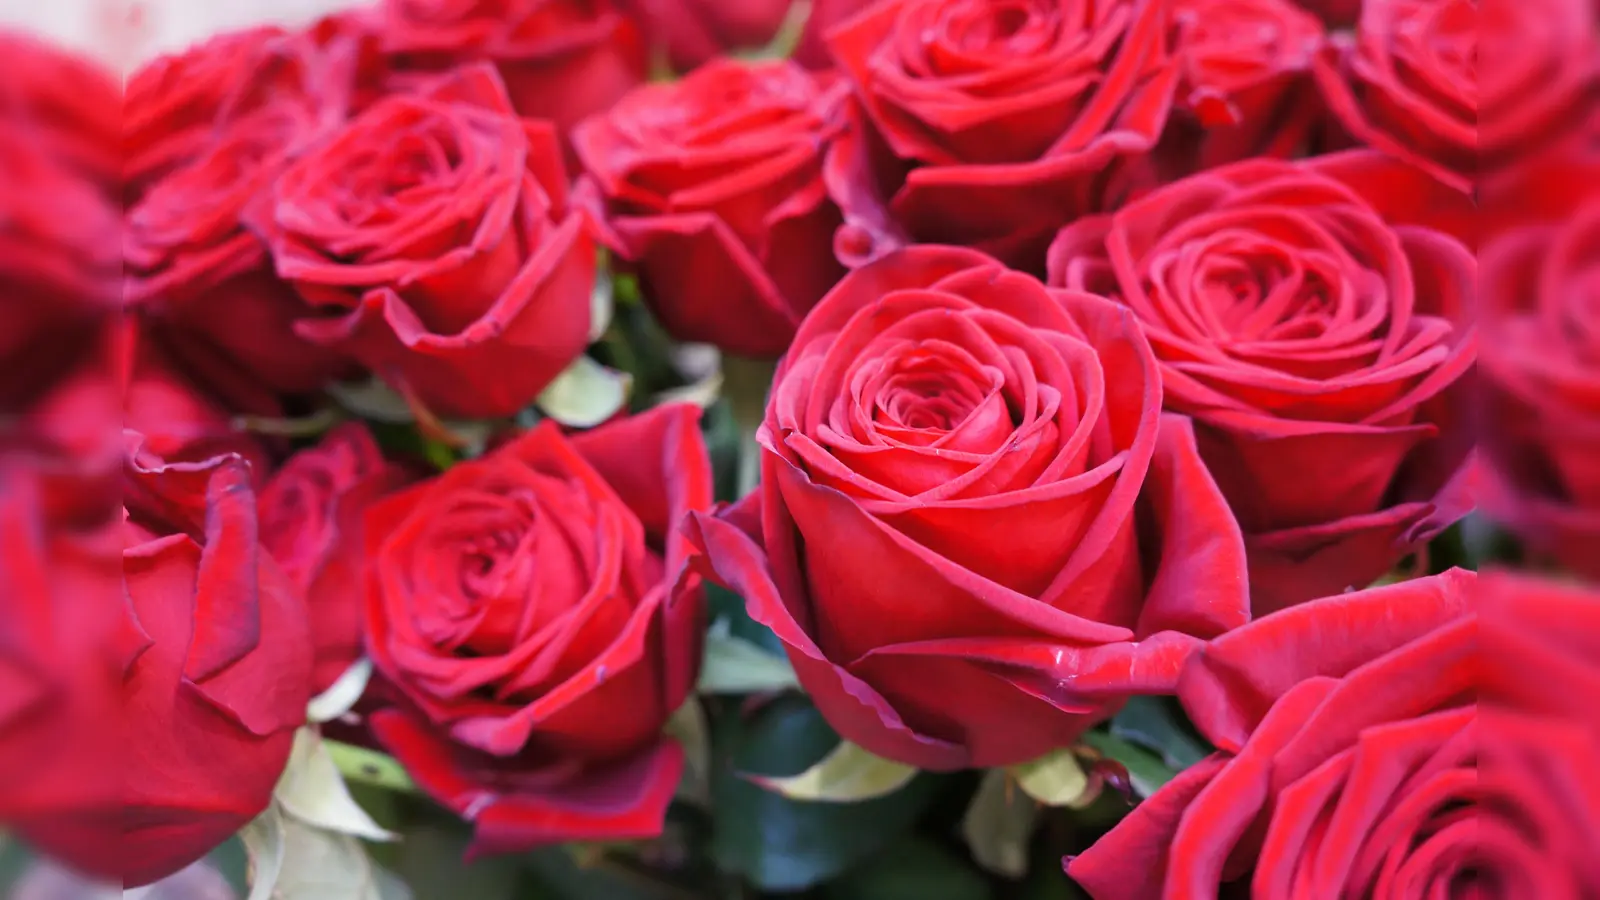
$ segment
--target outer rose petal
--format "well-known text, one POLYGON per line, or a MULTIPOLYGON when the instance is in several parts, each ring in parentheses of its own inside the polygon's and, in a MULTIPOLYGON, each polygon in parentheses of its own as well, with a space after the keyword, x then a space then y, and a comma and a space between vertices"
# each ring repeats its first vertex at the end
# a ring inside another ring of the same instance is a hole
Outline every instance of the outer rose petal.
POLYGON ((665 740, 629 759, 595 769, 575 773, 552 766, 542 773, 533 765, 488 757, 438 739, 431 731, 397 710, 382 710, 371 717, 372 731, 428 794, 477 826, 468 858, 575 840, 622 840, 659 835, 666 812, 680 780, 684 758, 678 744, 665 740), (508 781, 497 785, 493 777, 502 766, 508 781))

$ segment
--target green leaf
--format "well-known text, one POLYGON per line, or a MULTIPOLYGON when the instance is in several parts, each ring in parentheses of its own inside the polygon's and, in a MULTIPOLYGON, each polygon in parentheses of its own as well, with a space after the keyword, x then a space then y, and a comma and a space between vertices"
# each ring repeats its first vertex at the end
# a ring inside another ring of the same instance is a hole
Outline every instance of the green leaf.
POLYGON ((283 821, 283 862, 271 895, 277 900, 410 900, 410 890, 391 876, 386 876, 368 857, 362 845, 355 837, 314 827, 286 816, 283 821))
POLYGON ((363 656, 353 664, 324 692, 311 700, 308 706, 308 720, 319 724, 335 720, 349 712, 360 699, 370 681, 373 670, 372 660, 363 656))
POLYGON ((379 787, 398 792, 413 793, 418 789, 402 766, 392 757, 374 750, 333 741, 323 741, 324 747, 341 774, 349 781, 379 787))
POLYGON ((1103 731, 1095 730, 1083 734, 1082 742, 1105 756, 1121 764, 1127 769, 1135 791, 1142 797, 1149 797, 1177 775, 1176 771, 1167 765, 1155 754, 1129 742, 1103 731))
POLYGON ((274 900, 276 888, 285 860, 285 833, 283 816, 277 803, 271 803, 266 811, 242 829, 239 836, 246 849, 250 864, 250 891, 247 900, 274 900))
POLYGON ((699 700, 692 695, 667 722, 665 730, 682 747, 686 760, 685 771, 678 790, 678 798, 702 807, 708 807, 710 803, 711 749, 708 718, 699 700))
POLYGON ((1089 779, 1080 762, 1069 748, 1062 748, 1036 760, 1011 767, 1009 771, 1024 792, 1042 804, 1053 807, 1072 806, 1081 802, 1088 791, 1089 779))
POLYGON ((589 343, 599 340, 609 328, 615 312, 614 289, 614 279, 607 265, 608 252, 603 247, 599 252, 599 261, 597 266, 595 283, 591 293, 589 343))
POLYGON ((575 428, 592 428, 608 420, 626 405, 632 381, 631 374, 610 369, 587 356, 580 356, 539 394, 536 404, 543 413, 564 425, 575 428))
POLYGON ((770 652, 760 646, 731 634, 731 623, 726 619, 719 619, 708 632, 705 643, 704 659, 697 689, 701 694, 740 694, 761 693, 799 688, 798 680, 787 658, 770 652))
POLYGON ((883 797, 901 789, 915 777, 918 771, 913 767, 878 757, 851 742, 841 742, 829 755, 799 775, 786 777, 752 776, 751 781, 791 799, 812 802, 851 803, 883 797))
POLYGON ((714 752, 712 856, 724 871, 742 876, 764 891, 793 892, 830 880, 849 867, 871 857, 908 830, 946 784, 948 777, 923 773, 901 790, 878 799, 851 804, 810 803, 791 800, 748 781, 743 772, 780 776, 805 770, 832 751, 840 741, 819 713, 803 696, 785 693, 748 716, 732 714, 716 717, 713 727, 714 752))
POLYGON ((396 835, 380 827, 351 797, 336 765, 321 737, 314 729, 307 727, 296 731, 288 763, 273 795, 286 814, 309 826, 374 841, 394 840, 396 835))
POLYGON ((990 885, 984 877, 957 857, 926 838, 909 838, 894 845, 859 868, 847 873, 824 890, 825 900, 990 900, 994 895, 990 885))
POLYGON ((975 860, 986 869, 1009 878, 1020 878, 1027 873, 1029 844, 1041 812, 1040 806, 1019 788, 1004 769, 992 769, 986 773, 963 818, 962 833, 975 860))
POLYGON ((462 823, 440 819, 416 823, 403 832, 403 851, 393 863, 397 872, 412 889, 419 900, 551 900, 548 894, 527 892, 521 883, 523 879, 518 859, 503 856, 464 862, 464 856, 471 839, 471 829, 462 823))
POLYGON ((1180 771, 1198 763, 1211 753, 1210 748, 1188 731, 1175 706, 1159 697, 1134 696, 1130 698, 1124 708, 1112 720, 1109 727, 1112 734, 1122 739, 1158 753, 1169 768, 1180 771))

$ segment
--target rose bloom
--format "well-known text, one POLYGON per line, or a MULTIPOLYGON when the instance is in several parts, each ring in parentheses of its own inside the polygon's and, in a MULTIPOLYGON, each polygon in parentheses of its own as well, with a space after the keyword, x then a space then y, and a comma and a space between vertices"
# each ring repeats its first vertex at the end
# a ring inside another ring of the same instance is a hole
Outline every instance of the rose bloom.
POLYGON ((329 688, 362 655, 363 639, 361 601, 366 553, 364 519, 367 508, 405 483, 408 474, 400 467, 386 462, 369 432, 359 423, 346 423, 329 432, 318 444, 295 453, 272 475, 259 497, 260 541, 305 598, 313 646, 312 690, 317 694, 329 688))
POLYGON ((809 314, 776 375, 759 439, 763 447, 760 490, 719 517, 697 516, 692 534, 716 578, 745 597, 751 613, 781 638, 803 686, 840 735, 878 755, 934 771, 999 766, 1027 761, 1070 743, 1130 694, 1171 692, 1188 651, 1248 619, 1243 550, 1236 526, 1197 456, 1188 420, 1160 414, 1161 386, 1155 360, 1131 316, 1106 299, 1078 292, 1054 291, 972 249, 924 246, 903 250, 853 272, 809 314))
POLYGON ((569 208, 566 177, 554 128, 517 118, 495 70, 482 64, 462 68, 410 94, 392 96, 355 118, 333 137, 295 160, 278 180, 273 195, 251 222, 268 237, 278 276, 293 284, 308 308, 295 327, 300 336, 354 358, 436 413, 467 418, 510 416, 526 406, 587 346, 597 253, 581 216, 569 208))
POLYGON ((116 769, 121 782, 116 804, 24 833, 38 846, 78 868, 137 887, 179 871, 224 841, 265 809, 289 755, 294 730, 303 723, 310 694, 310 645, 303 601, 259 545, 250 466, 237 456, 217 457, 201 463, 168 464, 138 448, 139 437, 131 432, 122 536, 122 581, 111 664, 122 675, 116 769))
POLYGON ((653 51, 661 52, 676 71, 687 72, 728 51, 761 49, 772 41, 790 13, 791 0, 620 0, 620 6, 638 22, 653 51))
POLYGON ((122 115, 122 177, 125 202, 131 207, 154 182, 196 158, 233 124, 269 108, 292 104, 333 122, 344 116, 348 103, 347 86, 328 69, 327 60, 312 52, 303 35, 287 33, 278 28, 264 27, 224 33, 172 55, 158 57, 135 70, 127 80, 122 115))
POLYGON ((1442 575, 1316 601, 1266 617, 1221 638, 1192 658, 1179 686, 1185 709, 1218 751, 1162 788, 1086 852, 1069 862, 1068 872, 1098 900, 1154 900, 1165 897, 1377 897, 1416 900, 1426 897, 1579 898, 1600 888, 1593 852, 1600 798, 1592 786, 1592 762, 1600 743, 1591 712, 1600 701, 1600 596, 1579 589, 1503 575, 1453 570, 1442 575))
POLYGON ((472 853, 516 852, 551 842, 620 840, 657 835, 682 771, 682 750, 662 735, 663 725, 692 692, 700 661, 705 614, 701 581, 686 569, 687 548, 679 527, 689 512, 708 508, 712 492, 710 467, 694 406, 670 405, 568 437, 549 421, 486 454, 377 504, 368 512, 367 645, 377 668, 404 698, 403 706, 374 714, 371 729, 426 792, 476 826, 472 853))
POLYGON ((1159 150, 1163 166, 1182 175, 1255 156, 1292 157, 1304 148, 1320 119, 1320 106, 1310 67, 1325 38, 1319 20, 1286 0, 1180 0, 1174 16, 1179 32, 1176 54, 1183 75, 1177 96, 1177 109, 1159 150))
POLYGON ((1505 178, 1492 181, 1483 188, 1483 210, 1495 230, 1481 251, 1485 343, 1482 368, 1487 417, 1483 438, 1492 463, 1484 505, 1535 549, 1576 570, 1600 579, 1600 563, 1592 549, 1600 545, 1600 151, 1580 144, 1533 160, 1505 178))
POLYGON ((1180 74, 1171 53, 1172 21, 1167 3, 1130 0, 1083 3, 1072 0, 995 3, 988 0, 891 0, 873 6, 830 32, 829 42, 839 67, 853 83, 862 126, 848 130, 829 167, 830 185, 844 208, 848 225, 839 235, 839 258, 854 266, 909 241, 973 246, 1027 271, 1042 273, 1044 251, 1059 225, 1118 200, 1124 164, 1145 157, 1162 133, 1180 74))
POLYGON ((646 79, 645 46, 634 23, 618 12, 609 0, 384 0, 382 5, 384 46, 397 70, 440 71, 475 59, 492 62, 504 81, 517 112, 526 117, 551 120, 562 135, 582 118, 610 107, 628 90, 646 79))
POLYGON ((1529 3, 1480 5, 1470 0, 1366 0, 1353 40, 1330 44, 1316 64, 1316 78, 1337 122, 1352 139, 1419 167, 1459 191, 1470 192, 1478 175, 1541 145, 1578 122, 1600 86, 1600 32, 1590 0, 1541 0, 1529 3))
POLYGON ((242 406, 251 393, 308 394, 351 367, 340 354, 305 340, 294 332, 294 322, 306 312, 293 288, 277 276, 263 241, 243 225, 246 208, 266 200, 275 181, 298 152, 328 131, 310 109, 287 102, 227 127, 226 134, 188 163, 154 182, 124 218, 123 251, 126 273, 124 301, 155 326, 188 366, 242 406))
POLYGON ((585 121, 574 133, 573 143, 602 199, 610 244, 638 271, 647 300, 668 331, 679 340, 707 342, 745 357, 781 355, 805 313, 845 271, 833 256, 833 236, 842 219, 822 180, 823 158, 843 127, 843 85, 832 78, 819 78, 788 62, 745 63, 725 60, 711 63, 678 82, 641 87, 603 115, 585 121))
POLYGON ((6 60, 5 80, 0 85, 0 121, 27 125, 33 129, 39 146, 47 156, 70 167, 107 192, 118 180, 121 165, 118 147, 123 102, 118 84, 104 66, 23 33, 0 30, 0 52, 6 60))
POLYGON ((1449 192, 1415 171, 1366 151, 1293 163, 1257 159, 1206 172, 1156 190, 1109 216, 1080 220, 1062 231, 1051 251, 1051 283, 1096 291, 1122 301, 1140 321, 1161 364, 1168 408, 1194 417, 1201 454, 1232 506, 1250 550, 1252 593, 1257 613, 1370 583, 1470 509, 1470 371, 1476 355, 1476 332, 1468 320, 1477 267, 1469 250, 1445 233, 1393 218, 1415 197, 1449 192))

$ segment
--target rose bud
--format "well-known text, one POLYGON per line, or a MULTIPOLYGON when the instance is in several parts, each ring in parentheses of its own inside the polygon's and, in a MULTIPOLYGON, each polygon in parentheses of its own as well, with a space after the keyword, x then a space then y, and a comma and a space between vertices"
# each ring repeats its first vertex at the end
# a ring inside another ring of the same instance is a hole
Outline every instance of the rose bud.
POLYGON ((366 555, 364 516, 369 506, 407 481, 404 470, 385 461, 376 443, 363 425, 350 422, 331 431, 318 445, 297 452, 274 473, 259 498, 260 542, 305 597, 313 647, 313 691, 320 694, 362 655, 361 599, 366 555))
POLYGON ((473 853, 516 852, 555 842, 623 840, 657 835, 682 771, 682 751, 662 734, 663 725, 691 693, 697 676, 705 617, 701 582, 686 567, 687 548, 679 527, 690 512, 708 508, 712 494, 710 465, 693 406, 672 404, 568 437, 550 420, 486 454, 382 501, 368 511, 367 641, 370 657, 406 702, 370 718, 373 731, 424 791, 475 825, 473 853))
POLYGON ((1486 415, 1482 436, 1491 463, 1484 506, 1537 553, 1600 580, 1600 485, 1600 270, 1600 153, 1576 147, 1532 160, 1509 178, 1488 183, 1482 192, 1482 210, 1494 231, 1481 250, 1483 315, 1486 322, 1482 369, 1486 415))
POLYGON ((1516 898, 1584 896, 1596 882, 1593 858, 1600 797, 1586 785, 1599 735, 1591 712, 1600 701, 1600 595, 1537 581, 1460 571, 1317 601, 1271 615, 1217 640, 1191 660, 1179 686, 1183 706, 1218 751, 1168 783, 1067 868, 1096 900, 1148 900, 1245 896, 1265 900, 1310 897, 1378 897, 1408 900, 1445 896, 1516 898))
POLYGON ((1365 0, 1353 39, 1330 43, 1315 63, 1315 77, 1336 121, 1349 138, 1418 167, 1456 190, 1469 194, 1481 175, 1538 148, 1582 121, 1600 83, 1600 32, 1591 0, 1540 0, 1524 3, 1480 5, 1472 0, 1365 0))
POLYGON ((616 10, 610 0, 385 0, 382 4, 384 46, 398 69, 424 72, 449 70, 464 62, 486 60, 493 64, 506 85, 511 103, 523 117, 553 121, 560 136, 585 117, 608 108, 633 86, 645 80, 647 67, 645 46, 634 23, 616 10))
MULTIPOLYGON (((84 873, 137 887, 171 875, 208 853, 265 809, 289 755, 294 730, 304 721, 310 693, 310 643, 302 600, 258 543, 250 466, 235 455, 195 463, 168 464, 139 448, 140 436, 130 432, 121 538, 123 579, 105 618, 110 636, 93 644, 105 654, 96 662, 117 677, 121 712, 102 725, 118 749, 112 770, 119 783, 98 808, 66 809, 54 815, 24 817, 20 832, 29 842, 84 873)), ((60 620, 93 634, 70 637, 70 648, 99 634, 96 617, 85 613, 60 620)), ((82 593, 69 580, 60 597, 78 602, 82 593)), ((51 568, 58 577, 70 578, 74 570, 51 568)))
POLYGON ((309 308, 297 332, 316 343, 350 355, 438 414, 467 418, 509 417, 530 403, 586 347, 597 253, 580 214, 570 210, 557 136, 551 125, 518 119, 493 68, 474 64, 436 80, 413 94, 391 96, 352 120, 342 131, 290 164, 254 223, 268 236, 278 275, 293 284, 309 308))
POLYGON ((842 219, 822 180, 823 157, 844 126, 842 82, 813 75, 788 62, 745 63, 725 60, 711 63, 678 82, 640 87, 607 112, 585 121, 574 133, 574 147, 603 198, 610 244, 638 270, 646 299, 669 332, 680 340, 711 343, 735 354, 757 357, 781 355, 803 315, 845 272, 833 256, 833 236, 842 219))
POLYGON ((926 246, 905 249, 851 273, 808 315, 776 374, 759 437, 762 447, 760 489, 720 516, 695 515, 691 534, 715 579, 744 596, 751 616, 777 633, 807 693, 843 737, 882 757, 935 771, 1019 764, 1064 747, 1134 694, 1171 692, 1185 656, 1204 641, 1248 620, 1243 546, 1225 503, 1197 456, 1188 420, 1161 414, 1161 384, 1155 359, 1131 315, 1108 300, 1084 293, 1053 290, 970 249, 926 246))
POLYGON ((1172 55, 1173 23, 1165 0, 1111 0, 1083 5, 1064 1, 996 4, 990 0, 886 0, 835 28, 827 38, 839 67, 853 84, 861 127, 847 129, 829 162, 829 185, 845 211, 847 226, 839 235, 839 259, 854 266, 907 242, 971 245, 1023 270, 1043 274, 1045 250, 1060 224, 1118 202, 1129 162, 1143 160, 1163 131, 1180 74, 1172 55))
POLYGON ((1470 510, 1469 453, 1475 440, 1467 415, 1477 339, 1469 318, 1476 268, 1470 251, 1442 232, 1385 217, 1435 188, 1426 175, 1366 151, 1298 163, 1255 159, 1196 175, 1153 191, 1112 215, 1081 220, 1063 230, 1051 250, 1051 283, 1097 291, 1125 303, 1142 326, 1161 365, 1166 407, 1194 418, 1200 451, 1240 523, 1250 555, 1252 593, 1256 614, 1372 582, 1470 510))

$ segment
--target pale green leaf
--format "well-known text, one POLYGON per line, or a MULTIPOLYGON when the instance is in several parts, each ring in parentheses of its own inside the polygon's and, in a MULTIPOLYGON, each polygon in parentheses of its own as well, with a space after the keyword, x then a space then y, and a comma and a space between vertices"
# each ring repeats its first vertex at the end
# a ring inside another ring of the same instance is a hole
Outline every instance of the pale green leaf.
POLYGON ((787 659, 772 653, 752 642, 730 634, 726 620, 719 620, 709 631, 706 637, 704 659, 697 690, 704 694, 738 694, 761 693, 799 688, 798 680, 787 659))
POLYGON ((753 782, 791 799, 818 802, 857 802, 886 796, 902 788, 914 778, 918 769, 878 757, 850 742, 841 742, 838 747, 822 760, 803 773, 790 777, 749 776, 753 782))
POLYGON ((986 869, 1009 878, 1020 878, 1027 874, 1029 843, 1042 808, 1015 784, 1008 772, 1001 768, 987 771, 963 818, 962 833, 976 861, 986 869))
POLYGON ((1080 762, 1070 749, 1059 749, 1037 760, 1011 767, 1009 771, 1026 794, 1044 805, 1053 807, 1072 806, 1084 798, 1089 788, 1089 779, 1080 762))
POLYGON ((656 395, 655 401, 656 405, 664 405, 677 402, 691 403, 704 409, 710 407, 719 399, 724 383, 724 377, 720 371, 716 371, 698 382, 666 390, 656 395))
POLYGON ((602 250, 600 263, 591 295, 591 317, 589 333, 589 341, 593 343, 601 338, 610 326, 615 310, 613 277, 605 264, 605 254, 602 250))
MULTIPOLYGON (((386 900, 381 888, 382 877, 358 840, 351 836, 323 830, 289 818, 284 818, 283 863, 273 895, 274 900, 386 900)), ((407 894, 395 894, 402 900, 407 894)))
POLYGON ((415 785, 403 767, 391 756, 371 749, 324 739, 323 746, 346 781, 356 782, 397 792, 410 793, 417 790, 415 785))
POLYGON ((312 728, 302 728, 296 732, 288 765, 275 790, 275 796, 285 813, 302 822, 317 828, 377 841, 393 840, 397 836, 377 824, 351 797, 337 766, 319 734, 312 728))
POLYGON ((581 356, 565 370, 541 393, 536 402, 542 412, 564 425, 577 428, 590 428, 605 422, 625 406, 631 387, 632 377, 628 373, 611 370, 587 356, 581 356))
POLYGON ((308 720, 314 723, 323 723, 335 720, 349 712, 360 699, 372 677, 373 665, 369 658, 363 657, 354 663, 324 692, 311 700, 308 706, 308 720))
POLYGON ((277 803, 271 803, 265 812, 243 828, 239 835, 248 855, 250 866, 250 892, 247 900, 273 900, 285 859, 284 819, 277 803))
POLYGON ((341 406, 362 418, 392 424, 407 424, 415 421, 415 413, 402 395, 377 377, 373 377, 366 381, 358 383, 330 383, 326 390, 341 406))
POLYGON ((678 790, 679 798, 704 807, 710 804, 711 749, 708 720, 704 708, 696 697, 691 696, 666 723, 665 732, 677 741, 684 752, 686 763, 684 774, 678 790))

